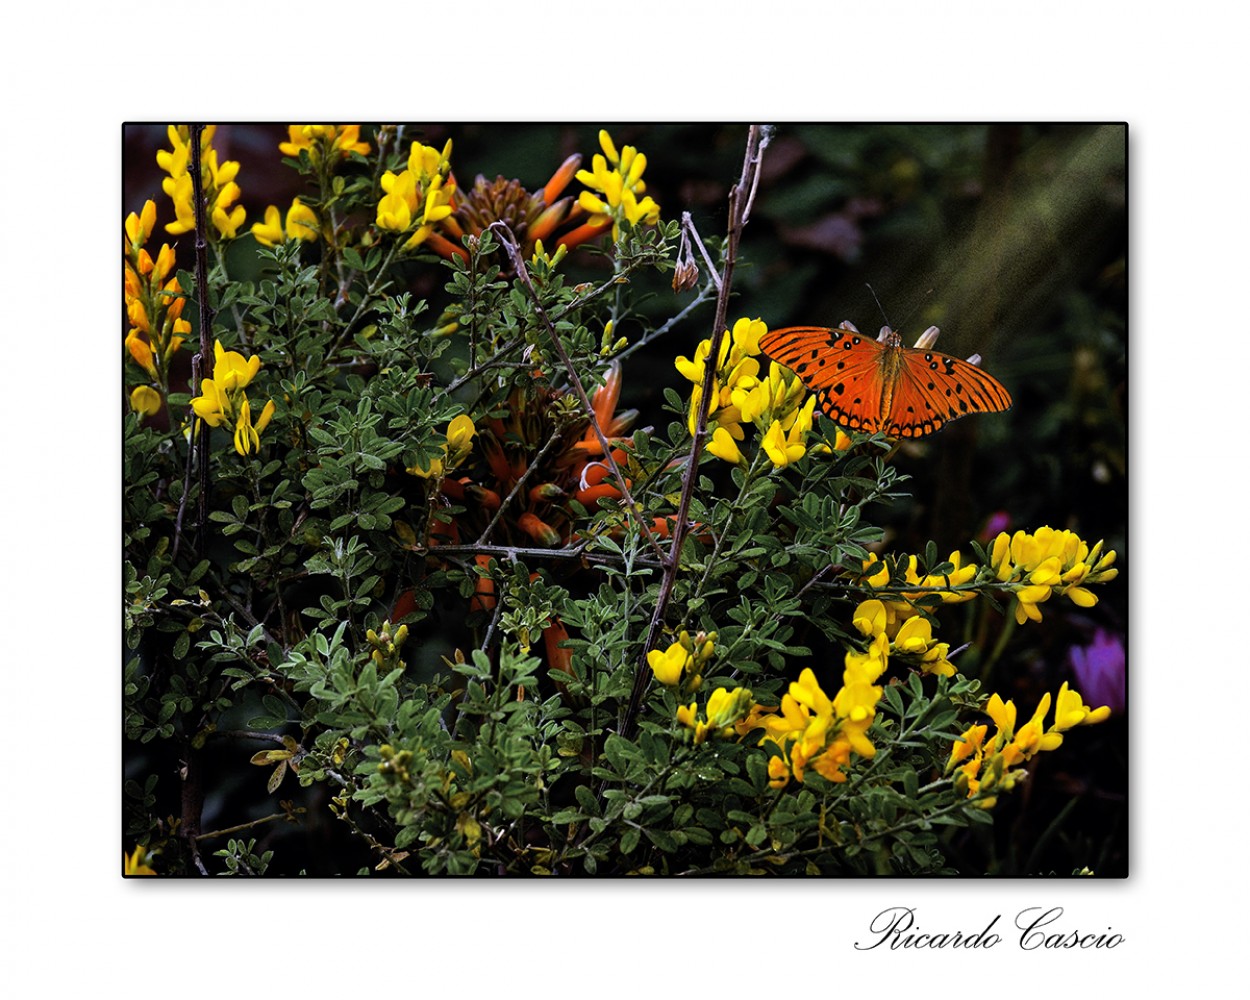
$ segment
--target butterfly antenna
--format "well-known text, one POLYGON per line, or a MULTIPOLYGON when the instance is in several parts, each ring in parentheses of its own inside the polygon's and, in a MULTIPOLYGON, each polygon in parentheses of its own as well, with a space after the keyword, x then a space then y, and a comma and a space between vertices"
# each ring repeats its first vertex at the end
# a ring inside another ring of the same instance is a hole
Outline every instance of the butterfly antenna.
POLYGON ((920 299, 912 308, 904 319, 902 328, 906 328, 910 320, 923 305, 926 299, 933 294, 934 289, 930 288, 924 292, 920 299))
POLYGON ((882 305, 871 284, 866 283, 866 286, 872 295, 887 326, 891 326, 891 329, 893 329, 882 305))

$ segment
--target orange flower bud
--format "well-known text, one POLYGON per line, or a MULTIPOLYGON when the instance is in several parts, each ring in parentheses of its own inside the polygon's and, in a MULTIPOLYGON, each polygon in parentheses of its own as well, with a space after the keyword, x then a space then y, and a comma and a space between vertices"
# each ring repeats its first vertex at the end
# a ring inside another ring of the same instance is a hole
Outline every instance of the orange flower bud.
POLYGON ((616 499, 622 498, 622 494, 616 487, 606 483, 602 483, 578 491, 575 495, 577 501, 587 508, 596 508, 598 499, 605 497, 616 499))
POLYGON ((528 512, 521 514, 517 521, 517 526, 534 540, 545 546, 554 547, 560 545, 561 540, 557 531, 533 513, 528 512))
MULTIPOLYGON (((489 576, 479 576, 475 586, 475 593, 469 604, 470 611, 490 611, 494 609, 497 602, 495 594, 496 590, 494 580, 489 576)), ((488 570, 491 557, 483 554, 479 554, 474 557, 475 562, 482 571, 488 570)))

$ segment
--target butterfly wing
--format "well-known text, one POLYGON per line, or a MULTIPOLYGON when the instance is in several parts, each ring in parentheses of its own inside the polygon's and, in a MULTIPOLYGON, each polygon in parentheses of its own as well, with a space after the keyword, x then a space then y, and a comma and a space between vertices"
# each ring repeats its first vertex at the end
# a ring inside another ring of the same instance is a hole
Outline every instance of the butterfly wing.
POLYGON ((966 361, 937 352, 912 348, 900 348, 902 356, 888 419, 881 429, 891 436, 910 438, 924 436, 941 428, 944 424, 967 414, 1004 411, 1012 405, 1011 395, 1000 382, 978 367, 966 361))
POLYGON ((759 339, 761 350, 774 361, 792 370, 809 390, 813 392, 822 411, 841 426, 868 434, 879 430, 896 437, 917 438, 939 430, 947 422, 970 413, 1004 411, 1012 405, 1011 395, 1001 383, 978 367, 960 359, 934 351, 888 345, 843 328, 793 327, 770 331, 759 339))
POLYGON ((882 429, 884 384, 882 360, 886 347, 871 338, 844 328, 790 327, 770 331, 760 338, 760 348, 770 359, 794 372, 806 387, 815 394, 819 408, 838 424, 849 429, 869 433, 882 429))

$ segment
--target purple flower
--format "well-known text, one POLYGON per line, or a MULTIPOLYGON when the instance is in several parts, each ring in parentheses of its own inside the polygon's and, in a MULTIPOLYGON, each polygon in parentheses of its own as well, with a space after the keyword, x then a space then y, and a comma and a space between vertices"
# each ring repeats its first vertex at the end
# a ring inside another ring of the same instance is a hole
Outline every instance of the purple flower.
POLYGON ((1089 707, 1096 708, 1106 704, 1114 714, 1124 713, 1126 697, 1126 652, 1120 636, 1098 628, 1090 645, 1085 647, 1071 647, 1069 652, 1071 664, 1077 680, 1076 687, 1089 707))
POLYGON ((1005 511, 999 510, 989 516, 980 534, 980 538, 985 541, 993 541, 999 534, 1009 530, 1011 523, 1011 516, 1005 511))

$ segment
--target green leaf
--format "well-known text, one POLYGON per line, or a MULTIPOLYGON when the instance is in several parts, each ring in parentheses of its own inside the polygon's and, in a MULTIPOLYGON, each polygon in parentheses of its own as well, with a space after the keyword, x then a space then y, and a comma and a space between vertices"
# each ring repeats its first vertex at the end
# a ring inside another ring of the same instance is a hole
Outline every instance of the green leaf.
POLYGON ((579 803, 589 816, 598 816, 599 812, 598 802, 594 794, 588 786, 580 784, 574 787, 574 793, 579 803))

